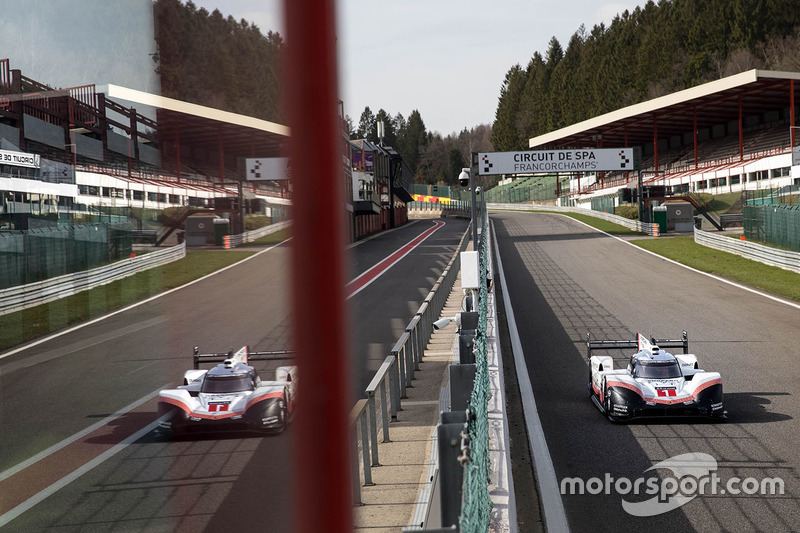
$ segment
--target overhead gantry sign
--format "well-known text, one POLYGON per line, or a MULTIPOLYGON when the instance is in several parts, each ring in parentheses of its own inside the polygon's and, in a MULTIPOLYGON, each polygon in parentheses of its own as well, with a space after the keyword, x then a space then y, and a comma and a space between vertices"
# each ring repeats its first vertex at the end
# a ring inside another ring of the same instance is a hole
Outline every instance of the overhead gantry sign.
POLYGON ((608 148, 604 149, 551 150, 478 153, 478 175, 517 174, 571 172, 628 171, 635 170, 634 148, 608 148))

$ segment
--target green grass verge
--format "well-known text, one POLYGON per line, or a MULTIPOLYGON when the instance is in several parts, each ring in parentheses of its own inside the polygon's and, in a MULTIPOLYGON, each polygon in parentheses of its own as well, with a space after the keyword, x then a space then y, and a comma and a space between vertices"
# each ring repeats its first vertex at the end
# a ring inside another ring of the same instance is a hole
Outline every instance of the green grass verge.
POLYGON ((624 236, 631 235, 643 235, 643 233, 638 231, 629 229, 621 225, 598 218, 587 215, 572 213, 560 213, 572 218, 573 218, 612 235, 624 236))
MULTIPOLYGON (((800 301, 800 274, 744 258, 740 256, 699 245, 689 236, 676 237, 632 239, 631 243, 655 253, 701 271, 717 275, 793 300, 800 301)), ((613 235, 640 235, 642 234, 595 217, 570 213, 561 213, 574 218, 613 235)))
POLYGON ((624 236, 637 235, 644 235, 644 233, 629 229, 621 225, 598 218, 592 216, 574 213, 555 211, 539 210, 523 211, 508 209, 492 209, 492 211, 535 213, 558 214, 573 218, 612 235, 624 236))
POLYGON ((162 292, 182 285, 237 262, 253 254, 253 251, 231 251, 199 250, 188 252, 185 258, 161 267, 156 267, 121 280, 45 304, 7 315, 0 316, 0 351, 5 349, 106 313, 162 292))
POLYGON ((714 274, 794 300, 800 300, 800 274, 754 261, 729 253, 702 246, 694 242, 692 236, 657 239, 637 239, 629 242, 638 246, 703 272, 714 274))
POLYGON ((719 214, 720 213, 727 213, 741 198, 741 192, 734 192, 732 193, 727 193, 714 195, 713 199, 709 206, 711 212, 719 214))
POLYGON ((262 246, 267 245, 271 245, 276 244, 283 241, 287 239, 291 236, 289 228, 285 228, 273 233, 269 234, 254 241, 249 243, 242 244, 241 247, 262 246))

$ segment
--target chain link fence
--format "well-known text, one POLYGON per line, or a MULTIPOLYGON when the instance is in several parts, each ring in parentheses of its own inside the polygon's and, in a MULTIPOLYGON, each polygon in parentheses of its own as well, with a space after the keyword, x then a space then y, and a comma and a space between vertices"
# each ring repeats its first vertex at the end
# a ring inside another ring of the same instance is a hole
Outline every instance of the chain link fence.
POLYGON ((118 259, 129 257, 132 250, 132 227, 128 224, 105 223, 101 224, 80 224, 62 227, 46 227, 27 230, 0 231, 0 289, 37 282, 53 277, 90 269, 118 259))
POLYGON ((784 248, 789 250, 800 251, 800 206, 797 201, 797 187, 792 187, 777 189, 765 189, 753 191, 743 191, 742 209, 744 234, 746 239, 784 248))
POLYGON ((482 228, 479 246, 479 268, 480 276, 478 328, 474 345, 476 369, 473 388, 468 406, 467 420, 469 437, 469 443, 461 453, 465 464, 462 510, 460 518, 460 531, 465 532, 487 532, 492 505, 489 490, 491 467, 489 459, 489 426, 488 403, 491 396, 491 388, 488 369, 488 350, 487 346, 488 314, 487 304, 488 292, 486 274, 488 267, 487 247, 488 225, 488 217, 484 216, 481 222, 482 228))

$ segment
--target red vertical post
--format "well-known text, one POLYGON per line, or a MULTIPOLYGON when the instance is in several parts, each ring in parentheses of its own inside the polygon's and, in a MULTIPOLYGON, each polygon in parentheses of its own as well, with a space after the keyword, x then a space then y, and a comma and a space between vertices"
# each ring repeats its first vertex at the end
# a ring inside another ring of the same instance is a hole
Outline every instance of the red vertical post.
POLYGON ((743 160, 743 119, 742 98, 741 93, 738 98, 738 118, 739 140, 739 151, 740 161, 743 160))
POLYGON ((658 135, 657 118, 654 117, 653 141, 654 145, 654 170, 659 170, 658 157, 658 135))
POLYGON ((795 118, 795 88, 794 79, 790 79, 790 134, 790 149, 793 149, 795 145, 795 125, 796 127, 795 118))
POLYGON ((698 154, 697 131, 697 110, 696 105, 693 109, 693 137, 694 159, 694 166, 696 170, 698 166, 698 154))
POLYGON ((291 129, 290 155, 293 172, 293 207, 292 286, 293 340, 303 381, 298 396, 297 422, 294 430, 293 493, 295 532, 352 532, 352 508, 350 474, 349 404, 351 397, 349 359, 346 354, 345 273, 344 260, 345 210, 342 180, 341 127, 337 110, 337 79, 335 31, 335 8, 333 0, 285 0, 284 5, 286 15, 287 49, 284 73, 288 98, 287 118, 291 129))
POLYGON ((225 179, 224 164, 224 153, 223 144, 221 136, 218 139, 218 145, 219 167, 219 177, 220 183, 224 183, 225 179))
POLYGON ((181 164, 180 141, 179 132, 176 126, 175 136, 176 154, 176 167, 177 167, 176 171, 178 182, 181 178, 181 164))

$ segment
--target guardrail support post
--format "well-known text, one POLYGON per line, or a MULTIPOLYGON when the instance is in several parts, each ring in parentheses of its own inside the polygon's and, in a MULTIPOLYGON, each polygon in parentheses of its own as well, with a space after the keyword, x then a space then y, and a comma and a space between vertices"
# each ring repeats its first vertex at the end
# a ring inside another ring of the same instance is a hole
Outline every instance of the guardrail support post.
POLYGON ((364 486, 370 486, 374 485, 371 478, 370 454, 370 443, 367 425, 367 416, 365 412, 362 412, 359 418, 359 423, 361 427, 362 457, 364 472, 364 477, 365 479, 364 486))
POLYGON ((375 396, 373 391, 368 392, 369 429, 369 434, 370 432, 372 466, 380 466, 378 455, 377 423, 376 416, 375 396))
POLYGON ((387 396, 386 379, 382 380, 379 388, 381 400, 382 425, 383 427, 383 442, 391 442, 389 435, 389 419, 388 412, 389 410, 387 404, 391 402, 387 402, 387 396))
POLYGON ((363 505, 361 500, 360 479, 360 475, 358 463, 358 435, 354 426, 353 431, 354 435, 353 440, 354 445, 351 448, 351 459, 350 463, 351 469, 351 480, 353 496, 353 501, 355 505, 363 505))

